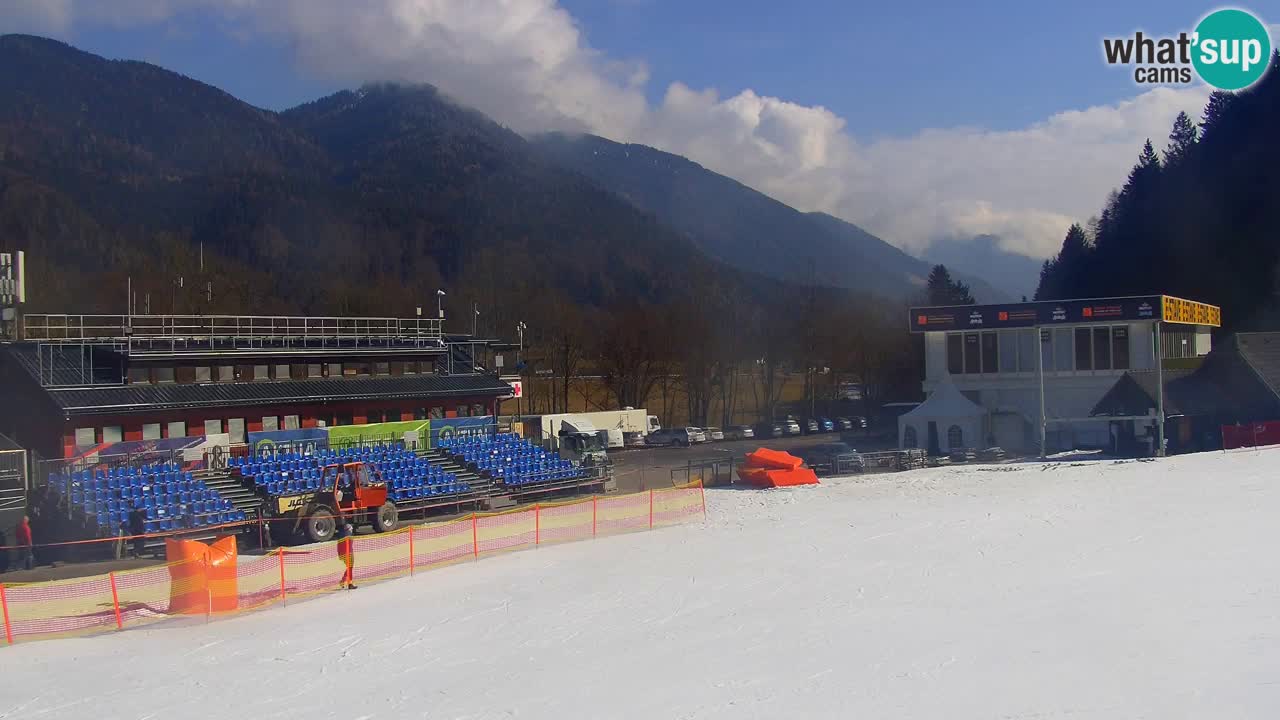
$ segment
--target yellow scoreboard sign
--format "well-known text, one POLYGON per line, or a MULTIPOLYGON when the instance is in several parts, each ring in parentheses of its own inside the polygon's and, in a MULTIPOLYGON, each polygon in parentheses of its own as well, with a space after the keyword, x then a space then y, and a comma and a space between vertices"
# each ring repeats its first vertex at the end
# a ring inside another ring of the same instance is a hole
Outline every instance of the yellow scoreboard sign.
POLYGON ((1207 304, 1169 296, 1162 296, 1162 318, 1164 322, 1171 323, 1205 325, 1215 327, 1221 327, 1221 311, 1219 307, 1207 304))

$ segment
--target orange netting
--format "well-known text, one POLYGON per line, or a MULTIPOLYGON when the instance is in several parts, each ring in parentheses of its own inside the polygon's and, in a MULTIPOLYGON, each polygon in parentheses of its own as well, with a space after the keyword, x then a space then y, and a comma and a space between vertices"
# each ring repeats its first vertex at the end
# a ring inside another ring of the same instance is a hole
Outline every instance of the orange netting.
MULTIPOLYGON (((61 581, 0 586, 0 606, 7 643, 128 628, 184 615, 218 615, 257 609, 290 599, 339 590, 346 568, 337 542, 277 550, 262 556, 236 555, 234 538, 226 537, 209 546, 188 542, 171 545, 173 562, 153 567, 61 581)), ((618 496, 600 496, 494 513, 478 513, 457 520, 407 527, 396 532, 352 538, 353 580, 356 584, 393 578, 484 555, 679 523, 706 513, 701 483, 692 485, 618 496)))

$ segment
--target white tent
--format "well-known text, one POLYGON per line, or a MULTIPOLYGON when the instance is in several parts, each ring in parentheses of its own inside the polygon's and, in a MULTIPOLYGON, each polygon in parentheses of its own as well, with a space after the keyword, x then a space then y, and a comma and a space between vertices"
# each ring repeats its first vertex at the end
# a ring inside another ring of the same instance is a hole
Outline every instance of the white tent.
POLYGON ((909 412, 899 417, 899 448, 917 448, 930 449, 931 427, 940 452, 947 453, 955 449, 980 448, 985 446, 987 411, 964 396, 947 375, 925 402, 909 412))

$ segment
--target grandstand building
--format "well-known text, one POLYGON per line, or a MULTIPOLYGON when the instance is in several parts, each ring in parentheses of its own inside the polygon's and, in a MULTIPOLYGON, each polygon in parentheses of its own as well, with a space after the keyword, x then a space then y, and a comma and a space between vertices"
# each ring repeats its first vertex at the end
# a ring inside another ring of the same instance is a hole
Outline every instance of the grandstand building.
POLYGON ((1178 368, 1193 367, 1212 350, 1211 329, 1220 325, 1220 309, 1210 305, 1160 295, 987 305, 911 308, 908 324, 910 331, 924 335, 926 402, 898 418, 900 447, 927 449, 937 455, 995 446, 1024 453, 1144 445, 1159 452, 1168 412, 1163 391, 1152 391, 1149 404, 1104 416, 1098 406, 1118 384, 1150 376, 1152 386, 1159 389, 1178 368))
POLYGON ((438 319, 216 316, 107 316, 27 314, 23 319, 20 340, 0 345, 0 385, 9 401, 0 405, 0 430, 45 458, 66 458, 159 442, 209 438, 227 447, 249 443, 255 434, 421 420, 492 416, 498 399, 513 390, 488 369, 489 343, 469 337, 445 335, 438 319))

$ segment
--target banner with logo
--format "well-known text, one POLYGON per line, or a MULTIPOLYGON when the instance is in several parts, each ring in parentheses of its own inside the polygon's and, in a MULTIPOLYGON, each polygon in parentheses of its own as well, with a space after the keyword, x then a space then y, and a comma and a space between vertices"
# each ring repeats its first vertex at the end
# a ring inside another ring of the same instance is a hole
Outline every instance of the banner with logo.
POLYGON ((259 457, 280 452, 296 452, 306 455, 313 454, 317 451, 327 449, 329 445, 329 431, 324 428, 307 428, 303 429, 253 432, 247 434, 248 443, 252 454, 259 457))
POLYGON ((463 417, 448 419, 438 419, 432 421, 430 430, 431 440, 431 447, 438 447, 441 440, 456 437, 464 437, 476 435, 492 435, 495 431, 495 418, 491 416, 482 416, 480 417, 463 417))

